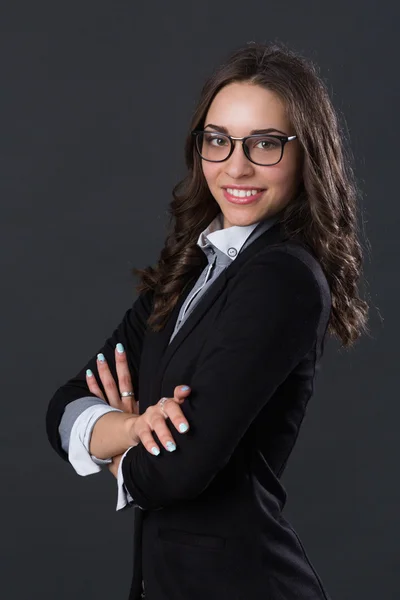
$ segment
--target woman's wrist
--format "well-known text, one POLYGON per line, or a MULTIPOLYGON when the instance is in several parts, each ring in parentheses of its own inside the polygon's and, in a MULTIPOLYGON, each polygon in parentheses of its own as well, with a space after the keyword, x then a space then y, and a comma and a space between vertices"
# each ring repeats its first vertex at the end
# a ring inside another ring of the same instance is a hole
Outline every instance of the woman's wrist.
POLYGON ((94 456, 100 459, 104 459, 122 454, 131 446, 137 444, 132 436, 134 420, 139 417, 130 413, 113 411, 107 413, 98 419, 93 428, 89 445, 89 452, 94 456))
POLYGON ((140 415, 133 414, 129 414, 125 420, 123 424, 123 430, 122 437, 125 448, 123 452, 124 452, 130 447, 138 445, 140 440, 135 431, 135 425, 140 415))

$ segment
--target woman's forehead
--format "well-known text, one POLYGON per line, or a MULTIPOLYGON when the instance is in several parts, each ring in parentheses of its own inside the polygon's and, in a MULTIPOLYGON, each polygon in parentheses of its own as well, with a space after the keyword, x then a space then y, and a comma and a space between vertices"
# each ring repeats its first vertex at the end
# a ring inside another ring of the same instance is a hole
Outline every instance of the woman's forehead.
POLYGON ((220 90, 213 100, 206 114, 205 125, 209 123, 217 124, 232 135, 248 135, 252 130, 267 129, 267 128, 284 130, 289 126, 284 103, 277 94, 265 88, 245 83, 235 83, 226 86, 220 90))

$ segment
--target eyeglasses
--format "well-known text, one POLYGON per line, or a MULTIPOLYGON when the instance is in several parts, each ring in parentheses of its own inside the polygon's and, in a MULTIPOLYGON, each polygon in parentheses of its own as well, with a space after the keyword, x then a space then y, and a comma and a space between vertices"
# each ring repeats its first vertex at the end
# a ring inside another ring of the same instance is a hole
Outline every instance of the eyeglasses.
POLYGON ((234 148, 234 140, 242 141, 243 150, 246 157, 255 164, 263 166, 271 166, 279 163, 282 158, 286 143, 296 139, 297 135, 289 136, 258 134, 242 137, 235 137, 225 134, 213 131, 201 130, 194 130, 190 133, 195 136, 195 146, 198 153, 202 159, 212 162, 221 162, 227 160, 233 152, 234 148))

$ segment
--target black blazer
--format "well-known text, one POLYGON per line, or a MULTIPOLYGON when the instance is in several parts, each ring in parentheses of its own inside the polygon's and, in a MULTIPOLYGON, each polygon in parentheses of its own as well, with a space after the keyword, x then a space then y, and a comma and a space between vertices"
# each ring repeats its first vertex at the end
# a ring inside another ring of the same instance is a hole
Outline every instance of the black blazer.
POLYGON ((327 281, 317 260, 306 246, 297 241, 286 239, 278 222, 242 251, 210 286, 169 345, 170 339, 180 308, 193 287, 194 281, 185 288, 163 331, 158 333, 147 331, 145 321, 152 308, 152 293, 147 292, 140 295, 112 335, 75 377, 58 389, 50 402, 47 414, 47 431, 50 442, 61 457, 68 460, 59 440, 58 428, 65 406, 77 398, 90 394, 85 381, 86 367, 96 373, 96 354, 102 351, 115 374, 114 351, 117 341, 124 344, 141 413, 164 396, 172 396, 175 385, 188 384, 192 392, 181 407, 191 427, 186 434, 180 434, 168 420, 178 450, 170 454, 160 444, 161 454, 156 458, 140 444, 129 451, 123 463, 124 481, 130 493, 144 510, 134 507, 134 562, 130 600, 139 600, 143 578, 147 600, 324 600, 328 598, 297 534, 282 514, 287 495, 280 479, 296 440, 314 384, 315 375, 322 352, 331 306, 331 298, 327 281))

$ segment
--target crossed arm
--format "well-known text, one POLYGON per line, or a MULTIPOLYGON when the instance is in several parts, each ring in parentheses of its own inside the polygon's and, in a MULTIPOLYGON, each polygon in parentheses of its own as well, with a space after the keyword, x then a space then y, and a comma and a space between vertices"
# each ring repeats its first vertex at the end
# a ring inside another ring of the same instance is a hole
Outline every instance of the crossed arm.
MULTIPOLYGON (((321 290, 312 270, 299 259, 291 254, 277 250, 254 258, 244 272, 231 281, 227 302, 218 322, 208 338, 198 362, 198 366, 190 382, 191 393, 181 408, 190 426, 189 434, 180 438, 177 453, 165 453, 160 457, 151 456, 141 443, 129 449, 122 464, 123 479, 128 492, 144 509, 155 510, 182 500, 196 496, 209 485, 214 476, 225 466, 251 423, 279 386, 315 343, 323 305, 321 290)), ((117 459, 112 469, 117 471, 117 459)))
MULTIPOLYGON (((120 390, 138 390, 138 367, 146 324, 151 308, 151 295, 147 293, 141 295, 125 314, 124 319, 97 354, 93 357, 77 375, 58 390, 51 400, 47 415, 47 427, 49 439, 53 446, 64 459, 69 458, 77 472, 83 476, 100 470, 99 465, 106 465, 116 478, 120 461, 127 449, 142 442, 149 452, 158 447, 151 432, 155 431, 162 444, 166 446, 173 441, 163 415, 152 407, 139 417, 138 402, 133 398, 120 398, 120 390), (52 420, 60 419, 59 431, 61 438, 53 435, 52 420)), ((178 430, 182 423, 188 425, 179 406, 191 390, 182 391, 178 386, 174 392, 174 402, 168 401, 164 406, 164 411, 178 430)))

